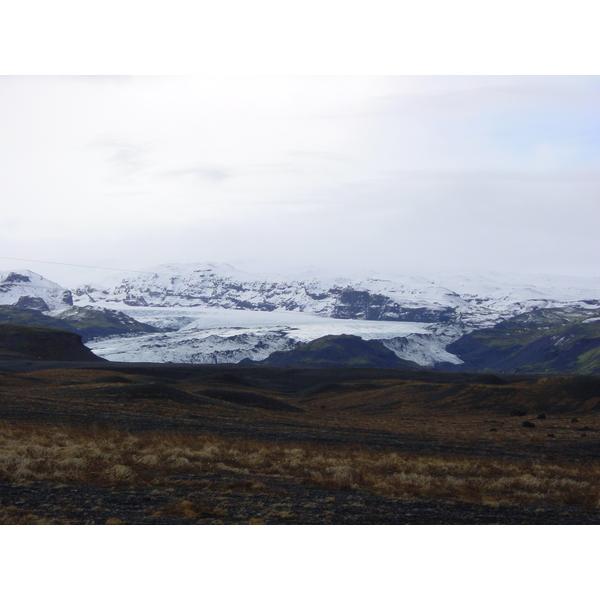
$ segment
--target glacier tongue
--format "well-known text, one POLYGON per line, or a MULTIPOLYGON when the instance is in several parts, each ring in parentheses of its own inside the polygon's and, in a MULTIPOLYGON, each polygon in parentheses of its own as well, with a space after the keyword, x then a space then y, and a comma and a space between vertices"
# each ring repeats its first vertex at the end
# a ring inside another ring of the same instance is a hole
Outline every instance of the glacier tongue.
MULTIPOLYGON (((88 346, 98 355, 113 361, 208 363, 225 363, 238 362, 246 358, 262 360, 273 352, 292 349, 299 345, 326 335, 354 334, 367 339, 381 339, 397 344, 391 349, 402 357, 409 351, 405 346, 400 347, 398 340, 411 337, 411 346, 421 344, 419 335, 426 338, 445 327, 423 323, 335 319, 308 314, 280 311, 267 313, 262 312, 204 308, 200 309, 181 309, 133 308, 125 307, 125 312, 139 321, 159 325, 173 325, 174 321, 192 320, 176 331, 132 337, 120 337, 89 342, 88 346)), ((431 349, 436 345, 432 342, 427 341, 431 349)))
POLYGON ((462 364, 462 360, 455 355, 450 353, 445 349, 448 344, 458 339, 466 332, 462 329, 457 327, 432 327, 430 333, 423 334, 419 333, 413 333, 406 336, 382 340, 383 345, 394 352, 400 358, 414 362, 423 366, 433 366, 438 363, 447 362, 453 364, 462 364))
POLYGON ((205 336, 199 337, 181 331, 162 334, 152 334, 143 336, 114 338, 88 343, 88 347, 97 355, 112 361, 125 362, 166 362, 200 364, 236 363, 248 357, 254 360, 262 360, 275 351, 292 349, 299 344, 287 336, 285 330, 243 331, 236 333, 209 330, 205 336))

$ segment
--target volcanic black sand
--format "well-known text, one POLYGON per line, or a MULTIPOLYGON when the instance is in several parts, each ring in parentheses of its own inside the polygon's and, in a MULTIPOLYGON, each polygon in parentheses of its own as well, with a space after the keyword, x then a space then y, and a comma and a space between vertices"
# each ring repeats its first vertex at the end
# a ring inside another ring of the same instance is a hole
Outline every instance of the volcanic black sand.
MULTIPOLYGON (((577 465, 594 471, 600 459, 600 378, 487 375, 382 369, 304 369, 235 365, 193 365, 110 363, 20 362, 0 363, 0 424, 33 433, 50 428, 78 431, 77 436, 115 432, 124 435, 213 436, 216 445, 243 442, 259 444, 318 448, 318 452, 378 452, 445 460, 502 461, 517 465, 577 465)), ((424 497, 374 490, 360 483, 344 483, 342 467, 335 479, 276 474, 274 469, 250 470, 216 462, 207 472, 171 469, 158 483, 126 478, 112 483, 103 480, 53 479, 14 471, 8 462, 0 483, 0 517, 4 523, 235 524, 239 523, 356 524, 587 524, 600 522, 595 486, 586 482, 586 496, 565 494, 564 501, 519 502, 515 490, 510 501, 488 501, 475 489, 472 501, 463 497, 424 497)))

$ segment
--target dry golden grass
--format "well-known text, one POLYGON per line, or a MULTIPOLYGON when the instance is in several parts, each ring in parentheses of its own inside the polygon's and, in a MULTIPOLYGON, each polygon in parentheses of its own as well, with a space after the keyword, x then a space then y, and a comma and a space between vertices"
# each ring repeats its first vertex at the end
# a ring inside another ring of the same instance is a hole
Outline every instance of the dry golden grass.
POLYGON ((205 518, 218 518, 227 516, 227 512, 220 508, 211 506, 196 500, 178 499, 170 502, 161 508, 152 513, 153 516, 159 516, 173 517, 187 519, 196 519, 200 517, 205 518))
MULTIPOLYGON (((517 505, 554 503, 572 505, 591 510, 600 508, 600 464, 548 463, 434 456, 420 456, 380 450, 333 448, 311 444, 286 445, 272 442, 231 440, 208 435, 156 433, 132 434, 116 431, 48 426, 14 425, 3 423, 0 427, 0 479, 22 484, 37 481, 117 487, 146 487, 178 484, 169 478, 180 475, 233 475, 242 477, 240 492, 264 493, 266 487, 256 478, 285 479, 334 490, 345 489, 362 490, 385 496, 407 498, 443 498, 496 505, 500 503, 517 505)), ((210 512, 211 508, 184 501, 162 509, 172 514, 191 518, 210 512)))
POLYGON ((41 519, 35 515, 22 510, 14 506, 9 506, 7 507, 0 507, 0 525, 34 525, 55 523, 57 521, 49 521, 41 519))

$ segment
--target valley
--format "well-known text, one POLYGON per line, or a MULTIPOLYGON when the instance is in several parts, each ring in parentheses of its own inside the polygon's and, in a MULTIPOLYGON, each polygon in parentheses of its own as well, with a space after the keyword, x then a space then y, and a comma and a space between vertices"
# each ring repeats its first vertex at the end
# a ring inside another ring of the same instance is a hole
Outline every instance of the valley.
POLYGON ((121 280, 111 285, 66 289, 29 271, 4 273, 0 282, 0 501, 0 524, 600 524, 600 346, 598 281, 573 279, 528 283, 491 277, 434 281, 412 278, 304 279, 255 277, 222 265, 164 265, 155 272, 121 280))

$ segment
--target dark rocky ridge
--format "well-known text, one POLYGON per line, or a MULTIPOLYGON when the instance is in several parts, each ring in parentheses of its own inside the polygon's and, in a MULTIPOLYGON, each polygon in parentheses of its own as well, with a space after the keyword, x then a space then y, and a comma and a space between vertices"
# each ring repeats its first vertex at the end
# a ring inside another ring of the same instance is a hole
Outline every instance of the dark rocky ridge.
POLYGON ((27 309, 39 311, 43 312, 45 311, 49 311, 50 309, 46 302, 41 298, 37 297, 25 296, 21 296, 18 301, 14 305, 15 307, 21 309, 27 309))
POLYGON ((119 335, 150 333, 159 332, 157 328, 151 325, 140 322, 120 311, 103 308, 101 309, 75 306, 59 315, 58 321, 71 327, 82 336, 84 342, 97 338, 119 335))
POLYGON ((95 355, 87 348, 83 344, 80 336, 74 333, 38 327, 8 324, 0 324, 0 361, 42 360, 55 361, 106 361, 95 355))
MULTIPOLYGON (((275 352, 266 359, 257 363, 268 366, 287 367, 357 367, 404 369, 423 369, 418 365, 410 361, 406 361, 399 358, 378 340, 365 340, 355 335, 330 335, 317 339, 291 350, 283 352, 275 352)), ((252 361, 241 361, 246 364, 252 364, 252 361)))
POLYGON ((107 309, 92 309, 85 307, 71 307, 55 318, 42 313, 41 309, 25 308, 25 306, 34 306, 39 304, 28 301, 12 306, 0 306, 0 323, 9 323, 17 325, 24 325, 44 327, 75 333, 82 337, 83 343, 95 338, 136 333, 152 333, 158 331, 155 327, 141 323, 119 311, 107 309))
POLYGON ((358 291, 351 288, 342 289, 333 288, 328 291, 337 300, 331 316, 335 318, 349 319, 381 320, 411 322, 442 323, 452 322, 456 316, 456 310, 450 307, 430 308, 412 308, 403 306, 381 294, 375 294, 365 291, 358 291))

